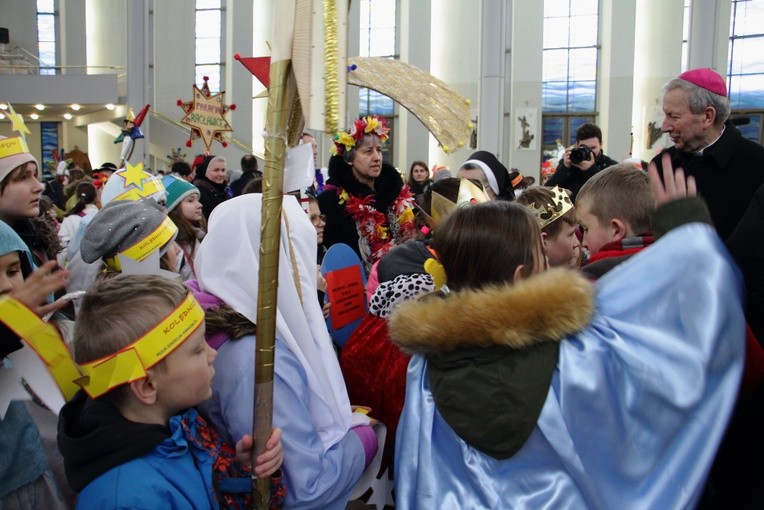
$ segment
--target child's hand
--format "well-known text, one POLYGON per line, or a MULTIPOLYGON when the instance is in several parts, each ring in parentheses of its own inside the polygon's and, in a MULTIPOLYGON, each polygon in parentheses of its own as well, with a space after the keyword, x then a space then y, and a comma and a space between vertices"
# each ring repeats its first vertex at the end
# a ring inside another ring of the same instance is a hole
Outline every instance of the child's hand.
POLYGON ((329 302, 325 302, 322 308, 322 313, 325 320, 329 318, 330 313, 331 303, 329 302))
POLYGON ((56 270, 57 266, 57 261, 49 261, 29 275, 22 284, 12 290, 9 295, 25 305, 37 315, 41 318, 46 314, 64 307, 69 300, 64 299, 60 299, 52 303, 46 303, 46 297, 56 291, 64 288, 67 282, 66 278, 69 273, 64 270, 56 270))
POLYGON ((697 188, 694 176, 688 176, 685 180, 685 175, 682 169, 679 168, 673 171, 670 154, 666 153, 662 157, 662 176, 660 176, 656 165, 651 162, 648 168, 648 174, 650 178, 651 186, 657 207, 673 200, 697 195, 697 188))
POLYGON ((325 293, 327 289, 327 283, 324 277, 321 272, 321 266, 317 264, 317 290, 325 293))
MULTIPOLYGON (((266 443, 266 450, 256 459, 255 474, 259 477, 264 477, 269 476, 275 472, 280 468, 283 461, 283 449, 281 441, 281 429, 274 428, 270 437, 266 443)), ((236 452, 238 460, 244 464, 250 464, 252 460, 254 441, 251 435, 244 435, 240 441, 236 443, 236 452)))

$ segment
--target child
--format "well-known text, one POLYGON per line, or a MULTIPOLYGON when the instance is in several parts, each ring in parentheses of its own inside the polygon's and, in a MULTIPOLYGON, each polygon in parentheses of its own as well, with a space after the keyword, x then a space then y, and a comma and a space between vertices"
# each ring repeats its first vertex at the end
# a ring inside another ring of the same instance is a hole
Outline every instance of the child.
POLYGON ((40 265, 46 261, 54 259, 61 248, 56 230, 47 222, 38 217, 39 211, 40 197, 44 187, 37 178, 39 174, 37 160, 30 154, 24 138, 18 137, 8 137, 0 136, 0 220, 12 227, 27 245, 33 256, 35 265, 40 265))
POLYGON ((583 229, 583 246, 590 253, 587 263, 583 270, 584 274, 591 278, 596 279, 635 253, 654 242, 651 230, 651 217, 655 208, 649 179, 646 173, 627 164, 617 164, 602 171, 594 176, 581 187, 576 200, 576 213, 583 229))
POLYGON ((61 245, 65 248, 74 234, 76 233, 84 216, 98 212, 100 205, 98 201, 98 190, 92 182, 84 180, 77 185, 75 193, 77 201, 72 211, 63 221, 58 233, 61 241, 61 245))
POLYGON ((396 508, 693 508, 700 498, 708 471, 734 406, 744 357, 744 321, 741 308, 742 288, 733 265, 711 225, 693 223, 678 228, 598 282, 595 289, 576 272, 561 268, 540 272, 544 265, 539 229, 530 212, 517 204, 494 202, 459 209, 435 230, 432 243, 445 270, 447 290, 395 309, 389 321, 391 339, 414 354, 409 365, 404 408, 398 428, 395 460, 396 508))
POLYGON ((80 253, 83 261, 89 264, 101 259, 105 262, 108 271, 130 274, 166 274, 177 274, 178 270, 180 249, 174 242, 178 229, 168 217, 164 208, 151 198, 143 198, 137 201, 125 200, 111 202, 95 215, 87 227, 80 244, 80 253))
MULTIPOLYGON (((376 454, 378 442, 366 415, 352 411, 335 353, 316 297, 316 232, 295 197, 285 196, 283 200, 279 257, 273 387, 273 423, 284 430, 285 446, 284 474, 287 490, 285 505, 290 508, 345 509, 354 487, 376 454)), ((207 304, 210 321, 208 340, 218 351, 212 398, 202 409, 224 437, 235 438, 252 429, 253 415, 258 296, 262 194, 246 194, 220 204, 212 215, 208 233, 197 254, 196 269, 199 281, 188 284, 194 288, 200 301, 207 304), (215 315, 218 320, 214 329, 211 321, 215 315)))
POLYGON ((206 223, 203 216, 199 189, 184 179, 172 175, 168 175, 161 179, 167 193, 167 198, 165 206, 169 217, 178 228, 178 234, 175 241, 183 251, 183 265, 180 271, 183 280, 195 277, 193 266, 195 255, 201 241, 206 233, 206 223))
MULTIPOLYGON (((249 472, 234 460, 232 452, 198 414, 194 407, 210 397, 216 352, 204 341, 204 312, 181 283, 154 276, 123 275, 95 283, 83 300, 75 329, 74 349, 76 361, 85 375, 81 381, 82 389, 62 410, 59 423, 59 446, 64 457, 67 477, 73 489, 80 492, 77 508, 214 508, 242 501, 251 491, 249 472)), ((257 458, 257 476, 271 476, 279 467, 283 457, 279 430, 275 429, 266 445, 266 451, 257 458)), ((236 455, 242 464, 250 461, 251 437, 245 436, 236 444, 236 455)))
POLYGON ((579 269, 581 261, 581 245, 576 235, 577 224, 576 209, 566 191, 556 185, 555 187, 535 187, 527 189, 517 199, 519 203, 527 207, 534 215, 541 230, 542 241, 549 264, 552 268, 560 266, 579 269))
MULTIPOLYGON (((0 422, 0 447, 3 452, 0 456, 0 508, 66 508, 48 468, 39 431, 24 403, 20 401, 11 401, 0 422)), ((65 271, 53 271, 56 262, 49 262, 43 267, 33 273, 32 257, 26 245, 8 225, 0 220, 0 298, 11 296, 27 305, 32 311, 40 316, 61 307, 62 303, 45 303, 46 296, 63 287, 65 280, 65 271)), ((19 339, 4 323, 0 322, 0 377, 10 368, 2 359, 23 347, 19 339)), ((9 384, 10 380, 3 378, 3 384, 9 384)), ((53 421, 56 417, 51 413, 47 413, 53 421)))

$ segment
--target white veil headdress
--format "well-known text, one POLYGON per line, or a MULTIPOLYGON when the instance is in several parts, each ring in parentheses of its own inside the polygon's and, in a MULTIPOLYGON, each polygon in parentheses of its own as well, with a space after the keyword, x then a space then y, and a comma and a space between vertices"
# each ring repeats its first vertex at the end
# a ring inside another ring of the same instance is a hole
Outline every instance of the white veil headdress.
MULTIPOLYGON (((309 411, 323 444, 325 451, 338 442, 354 424, 346 387, 316 295, 316 270, 317 252, 316 233, 306 214, 294 197, 285 196, 283 200, 279 262, 276 336, 284 342, 302 365, 307 375, 309 394, 309 411)), ((196 273, 202 289, 220 298, 232 308, 254 323, 257 318, 262 194, 247 194, 224 202, 215 208, 210 217, 207 234, 200 247, 195 259, 196 273)))

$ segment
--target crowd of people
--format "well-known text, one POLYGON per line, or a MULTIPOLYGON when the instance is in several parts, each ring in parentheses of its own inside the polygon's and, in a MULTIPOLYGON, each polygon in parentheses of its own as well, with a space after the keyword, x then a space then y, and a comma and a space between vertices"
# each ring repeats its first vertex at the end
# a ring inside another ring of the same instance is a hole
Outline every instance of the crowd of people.
MULTIPOLYGON (((41 183, 40 167, 21 136, 0 138, 0 371, 7 396, 36 391, 34 382, 22 385, 29 350, 44 360, 66 401, 60 409, 43 409, 39 401, 0 403, 0 508, 243 508, 252 505, 252 477, 269 479, 270 507, 344 509, 354 497, 402 508, 753 508, 762 502, 764 398, 762 229, 764 225, 764 148, 745 139, 730 121, 725 82, 714 71, 696 68, 667 83, 663 90, 664 130, 674 142, 644 169, 606 157, 599 127, 583 123, 549 181, 537 187, 486 150, 474 151, 454 173, 415 160, 403 174, 385 160, 383 146, 390 133, 384 118, 367 115, 333 136, 326 182, 319 167, 312 187, 285 195, 281 213, 273 377, 272 434, 256 456, 253 437, 257 370, 262 178, 255 156, 245 155, 235 175, 223 156, 205 155, 175 163, 162 179, 137 166, 105 163, 89 174, 63 161, 51 182, 41 183), (328 247, 347 244, 361 261, 367 312, 345 343, 336 346, 329 332, 333 297, 319 267, 328 247), (57 427, 55 449, 41 430, 57 427)), ((316 139, 305 132, 300 143, 311 143, 318 168, 316 139)))

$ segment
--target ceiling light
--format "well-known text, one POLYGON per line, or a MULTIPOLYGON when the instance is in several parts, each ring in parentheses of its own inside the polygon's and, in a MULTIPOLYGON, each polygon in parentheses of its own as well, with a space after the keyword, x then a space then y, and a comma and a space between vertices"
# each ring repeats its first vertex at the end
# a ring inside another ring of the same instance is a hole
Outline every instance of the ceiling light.
POLYGON ((6 110, 8 109, 8 105, 5 103, 0 103, 0 110, 6 110))
POLYGON ((78 104, 72 104, 71 107, 72 110, 76 111, 80 110, 81 106, 78 104))
POLYGON ((71 120, 73 117, 70 113, 66 113, 62 116, 67 120, 71 120))
POLYGON ((107 110, 111 110, 110 111, 115 109, 115 105, 111 103, 107 104, 105 106, 107 110))
POLYGON ((45 109, 45 105, 41 104, 36 104, 35 107, 37 110, 42 111, 45 109))
POLYGON ((37 113, 33 113, 28 116, 32 119, 35 120, 36 120, 40 117, 39 116, 37 113))

